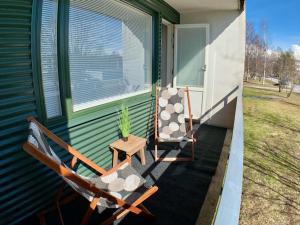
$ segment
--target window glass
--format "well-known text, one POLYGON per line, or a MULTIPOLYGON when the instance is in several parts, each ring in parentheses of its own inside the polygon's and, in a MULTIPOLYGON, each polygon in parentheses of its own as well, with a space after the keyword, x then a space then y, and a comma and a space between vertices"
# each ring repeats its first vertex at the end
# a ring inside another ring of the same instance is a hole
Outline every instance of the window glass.
POLYGON ((197 87, 202 88, 204 85, 205 61, 206 34, 206 28, 200 27, 181 27, 183 28, 178 28, 177 33, 177 70, 176 85, 185 87, 183 86, 197 87))
POLYGON ((69 21, 69 64, 71 83, 71 89, 73 105, 73 111, 77 111, 88 108, 107 102, 141 93, 150 91, 152 80, 152 18, 151 16, 128 5, 117 1, 105 0, 88 0, 84 1, 76 0, 70 0, 69 21))
POLYGON ((47 118, 52 118, 61 115, 61 106, 59 86, 58 72, 57 49, 57 19, 58 5, 57 0, 43 0, 42 7, 41 30, 41 41, 40 45, 41 55, 41 67, 43 88, 45 104, 47 118))

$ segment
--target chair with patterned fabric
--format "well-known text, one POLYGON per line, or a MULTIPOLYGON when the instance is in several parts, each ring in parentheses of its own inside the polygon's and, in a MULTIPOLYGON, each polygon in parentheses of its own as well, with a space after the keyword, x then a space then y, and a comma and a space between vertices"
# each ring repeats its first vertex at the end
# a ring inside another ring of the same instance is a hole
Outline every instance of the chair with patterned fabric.
POLYGON ((162 88, 156 87, 156 103, 154 120, 155 136, 155 160, 166 161, 193 161, 194 159, 195 144, 196 140, 193 134, 193 128, 192 119, 190 98, 189 91, 188 87, 179 89, 175 88, 170 88, 164 87, 162 88), (158 156, 158 144, 161 142, 177 142, 181 143, 186 142, 192 142, 192 152, 191 157, 163 157, 158 156), (185 94, 186 95, 188 110, 189 119, 188 126, 188 130, 186 127, 184 107, 185 94))
MULTIPOLYGON (((128 159, 114 167, 111 170, 107 171, 91 161, 69 145, 52 133, 33 118, 29 116, 29 134, 27 142, 23 144, 24 150, 39 161, 53 170, 62 177, 65 182, 80 195, 87 199, 90 203, 86 213, 81 221, 81 225, 87 224, 90 217, 97 207, 100 214, 105 208, 117 208, 116 214, 102 222, 101 225, 107 225, 131 212, 137 215, 145 216, 145 217, 153 220, 154 216, 142 203, 151 196, 159 189, 155 186, 149 187, 145 185, 146 180, 142 177, 129 164, 128 159), (58 157, 49 144, 46 138, 48 138, 73 156, 69 167, 58 157), (78 160, 99 174, 91 177, 85 177, 75 172, 73 169, 78 160)), ((67 202, 66 199, 62 199, 63 192, 65 184, 59 190, 55 204, 62 224, 64 224, 63 217, 60 209, 60 205, 67 202)), ((49 210, 45 210, 40 217, 40 223, 45 225, 45 213, 49 210)))

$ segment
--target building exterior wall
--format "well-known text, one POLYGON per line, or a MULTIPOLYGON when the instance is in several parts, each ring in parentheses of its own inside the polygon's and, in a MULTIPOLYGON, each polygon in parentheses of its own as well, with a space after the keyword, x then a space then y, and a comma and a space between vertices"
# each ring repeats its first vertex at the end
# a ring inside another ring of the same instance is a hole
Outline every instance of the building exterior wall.
POLYGON ((207 87, 205 87, 204 98, 205 98, 204 113, 202 116, 202 122, 212 125, 231 128, 234 120, 235 100, 234 100, 237 96, 237 88, 243 81, 245 50, 245 11, 229 10, 223 10, 221 11, 206 11, 187 13, 181 14, 181 24, 209 24, 210 28, 210 43, 208 55, 207 75, 207 87))
POLYGON ((300 60, 298 59, 296 59, 296 80, 299 84, 300 80, 300 60))
MULTIPOLYGON (((41 83, 38 78, 41 74, 35 67, 40 63, 38 59, 38 48, 39 44, 36 38, 39 34, 37 28, 39 21, 36 13, 38 9, 37 5, 41 0, 3 0, 0 4, 0 126, 0 224, 13 224, 32 214, 39 212, 53 201, 57 188, 61 183, 61 179, 55 174, 23 151, 22 144, 26 141, 28 125, 26 117, 30 115, 34 116, 56 134, 76 148, 90 159, 99 165, 105 167, 111 167, 111 152, 108 147, 111 142, 119 138, 118 119, 118 111, 122 102, 109 103, 102 107, 72 116, 66 114, 58 121, 47 121, 42 117, 44 109, 42 100, 43 96, 40 90, 41 83)), ((130 4, 143 7, 153 13, 153 63, 154 67, 152 76, 155 84, 159 80, 160 70, 160 28, 162 16, 175 23, 179 23, 179 14, 169 6, 160 0, 150 0, 146 2, 141 0, 129 0, 130 4)), ((132 121, 132 133, 144 137, 149 137, 152 132, 153 95, 150 93, 122 100, 128 104, 132 121)), ((80 165, 79 174, 88 175, 92 172, 80 165)), ((60 156, 65 159, 69 159, 66 153, 57 149, 60 156)), ((63 66, 58 76, 65 76, 63 66)), ((70 96, 65 96, 64 102, 70 102, 70 96)), ((60 0, 60 6, 68 1, 60 0)))

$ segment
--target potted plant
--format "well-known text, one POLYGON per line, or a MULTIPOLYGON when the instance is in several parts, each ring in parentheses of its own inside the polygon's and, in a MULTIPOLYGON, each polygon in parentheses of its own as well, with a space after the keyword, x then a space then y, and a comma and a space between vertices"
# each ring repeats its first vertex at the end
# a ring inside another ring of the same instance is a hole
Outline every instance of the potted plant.
POLYGON ((122 105, 120 114, 119 115, 119 128, 121 132, 123 139, 125 142, 128 141, 128 137, 130 132, 131 125, 130 123, 128 107, 123 105, 122 105))

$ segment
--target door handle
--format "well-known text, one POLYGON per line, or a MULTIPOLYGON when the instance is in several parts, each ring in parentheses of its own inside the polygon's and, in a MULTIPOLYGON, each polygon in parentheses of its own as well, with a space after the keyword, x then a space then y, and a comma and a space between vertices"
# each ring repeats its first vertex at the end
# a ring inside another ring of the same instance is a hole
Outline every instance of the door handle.
POLYGON ((204 67, 203 65, 201 69, 204 71, 208 70, 207 69, 207 66, 205 64, 204 67))

